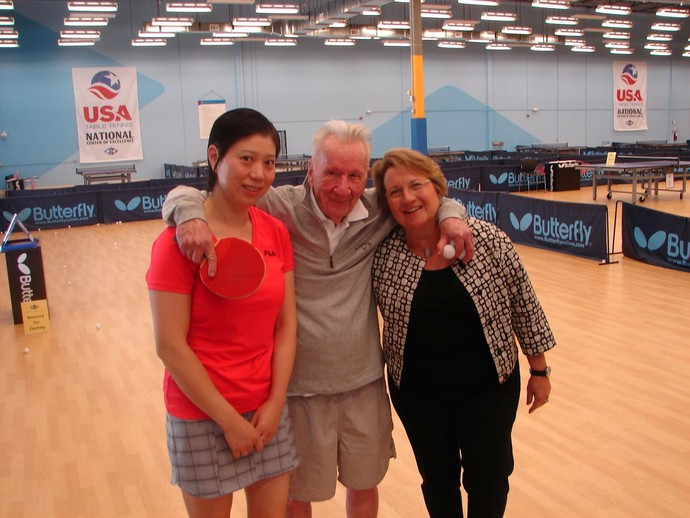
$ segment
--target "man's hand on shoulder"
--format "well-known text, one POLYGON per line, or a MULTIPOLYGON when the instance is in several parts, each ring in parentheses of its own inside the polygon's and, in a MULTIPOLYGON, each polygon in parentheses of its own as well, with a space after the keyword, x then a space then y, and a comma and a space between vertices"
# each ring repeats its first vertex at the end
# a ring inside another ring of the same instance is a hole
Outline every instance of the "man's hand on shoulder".
POLYGON ((437 244, 436 250, 439 255, 444 255, 444 249, 446 245, 452 243, 455 249, 453 259, 460 259, 463 263, 467 263, 474 256, 474 250, 471 230, 465 221, 459 218, 451 217, 443 220, 440 224, 441 236, 437 244))
POLYGON ((213 236, 206 221, 199 219, 192 219, 182 224, 178 225, 176 232, 176 241, 182 253, 196 264, 200 264, 205 255, 209 264, 208 269, 209 276, 215 276, 217 264, 213 236))

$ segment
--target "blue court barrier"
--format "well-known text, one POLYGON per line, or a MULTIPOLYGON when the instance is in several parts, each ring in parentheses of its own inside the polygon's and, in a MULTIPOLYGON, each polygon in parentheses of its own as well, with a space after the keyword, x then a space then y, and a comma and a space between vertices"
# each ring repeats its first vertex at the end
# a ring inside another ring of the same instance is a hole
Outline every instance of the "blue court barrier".
POLYGON ((622 249, 625 256, 649 264, 683 271, 690 272, 690 218, 670 214, 628 203, 623 201, 622 220, 622 249))

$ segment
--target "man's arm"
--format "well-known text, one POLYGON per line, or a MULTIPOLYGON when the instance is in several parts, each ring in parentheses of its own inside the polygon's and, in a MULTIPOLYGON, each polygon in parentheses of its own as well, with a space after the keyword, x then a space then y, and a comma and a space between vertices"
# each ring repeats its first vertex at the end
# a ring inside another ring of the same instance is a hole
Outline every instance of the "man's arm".
POLYGON ((205 255, 209 265, 208 272, 212 278, 216 272, 216 257, 212 234, 206 220, 206 214, 203 204, 208 196, 207 192, 188 186, 178 186, 169 193, 162 207, 162 215, 165 222, 171 226, 177 225, 176 236, 177 244, 184 255, 197 264, 201 263, 205 255))
POLYGON ((443 254, 444 248, 447 244, 453 245, 455 250, 454 259, 458 258, 466 263, 473 257, 474 251, 471 231, 468 225, 464 221, 467 215, 465 207, 454 200, 447 198, 442 198, 437 217, 441 232, 441 236, 436 246, 436 250, 439 255, 443 254))
POLYGON ((162 216, 165 222, 170 226, 180 225, 192 219, 197 219, 206 220, 206 216, 203 204, 208 197, 208 193, 189 186, 178 186, 169 192, 163 205, 162 210, 162 216))

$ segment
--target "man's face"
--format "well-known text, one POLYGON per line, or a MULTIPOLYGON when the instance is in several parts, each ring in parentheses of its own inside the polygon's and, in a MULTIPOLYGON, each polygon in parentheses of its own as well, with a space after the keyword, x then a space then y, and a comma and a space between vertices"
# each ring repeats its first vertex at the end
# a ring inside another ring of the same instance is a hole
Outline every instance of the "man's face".
POLYGON ((344 143, 334 138, 330 138, 325 141, 321 151, 315 154, 310 161, 308 172, 308 181, 313 190, 318 205, 323 214, 337 224, 350 213, 363 193, 365 188, 369 169, 368 153, 365 145, 359 142, 349 143, 344 143))

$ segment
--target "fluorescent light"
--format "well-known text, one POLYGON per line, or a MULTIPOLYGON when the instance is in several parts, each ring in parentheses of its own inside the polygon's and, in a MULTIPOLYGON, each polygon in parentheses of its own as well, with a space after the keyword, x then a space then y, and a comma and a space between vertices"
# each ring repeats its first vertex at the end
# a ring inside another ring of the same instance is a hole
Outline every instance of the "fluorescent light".
POLYGON ((586 41, 582 39, 570 39, 566 38, 564 42, 565 47, 566 46, 579 46, 586 45, 586 41))
POLYGON ((495 12, 485 12, 481 14, 481 19, 487 21, 500 21, 513 22, 517 19, 517 15, 513 13, 495 12))
POLYGON ((297 42, 293 39, 281 38, 270 38, 265 41, 264 46, 272 46, 289 47, 296 46, 297 42))
POLYGON ((619 48, 617 49, 625 48, 629 48, 629 44, 630 45, 628 41, 610 41, 605 43, 605 47, 608 48, 619 48))
POLYGON ((172 2, 166 4, 166 12, 211 12, 213 9, 213 5, 208 3, 186 2, 172 2))
POLYGON ((551 44, 535 44, 530 47, 530 50, 540 52, 550 52, 555 51, 555 45, 551 44))
POLYGON ((366 6, 364 7, 363 8, 362 15, 373 16, 380 16, 382 11, 380 7, 370 6, 366 6))
POLYGON ((67 39, 89 39, 96 40, 100 38, 100 31, 96 30, 61 30, 60 33, 60 38, 67 39))
POLYGON ((256 13, 263 14, 298 14, 300 11, 299 5, 289 4, 256 4, 256 13))
POLYGON ((12 0, 0 0, 0 10, 10 10, 14 9, 14 5, 12 0))
POLYGON ((612 54, 629 55, 634 53, 634 49, 628 48, 614 48, 610 50, 611 55, 612 54))
POLYGON ((609 39, 626 40, 630 39, 630 33, 626 32, 618 31, 608 31, 603 34, 603 38, 609 39))
POLYGON ((680 31, 680 24, 676 23, 655 22, 651 27, 651 30, 666 31, 680 31))
POLYGON ((239 17, 233 19, 233 25, 243 27, 266 27, 272 24, 271 20, 268 18, 246 17, 239 17))
POLYGON ((105 17, 69 17, 64 19, 64 26, 105 26, 109 24, 109 19, 105 17))
POLYGON ((486 49, 488 50, 501 51, 508 51, 512 49, 509 45, 503 43, 499 43, 493 42, 486 45, 486 49))
POLYGON ((648 50, 659 50, 668 49, 668 45, 664 43, 649 43, 645 44, 644 48, 648 50))
POLYGON ((139 37, 174 37, 179 30, 184 30, 184 28, 174 27, 170 27, 154 26, 149 23, 145 23, 143 29, 144 30, 139 31, 139 37))
POLYGON ((0 39, 18 39, 18 31, 11 29, 0 29, 0 39))
POLYGON ((594 50, 596 50, 594 46, 583 45, 581 46, 572 46, 571 51, 576 52, 580 52, 591 53, 596 51, 594 50))
POLYGON ((15 48, 19 46, 19 44, 18 40, 14 39, 0 39, 0 47, 3 48, 15 48))
POLYGON ((450 19, 452 15, 451 6, 439 5, 431 5, 429 6, 422 6, 420 15, 422 18, 445 19, 450 19))
POLYGON ((563 0, 533 0, 532 7, 538 8, 553 9, 558 9, 563 10, 571 8, 570 2, 563 0))
POLYGON ((647 40, 654 41, 671 41, 673 40, 673 36, 672 34, 664 33, 652 33, 647 36, 647 40))
POLYGON ((331 46, 354 46, 356 42, 350 38, 329 38, 325 40, 324 45, 331 46))
POLYGON ((630 15, 632 11, 631 6, 627 5, 613 5, 603 4, 598 6, 595 10, 597 13, 604 14, 608 14, 612 15, 623 16, 630 15))
POLYGON ((690 15, 690 10, 682 8, 661 7, 656 12, 656 16, 662 17, 681 18, 688 18, 690 15))
POLYGON ((620 20, 611 19, 607 19, 602 22, 602 27, 610 28, 629 29, 633 27, 633 21, 620 19, 620 20))
POLYGON ((136 38, 132 39, 131 46, 139 46, 143 47, 144 46, 148 47, 159 46, 167 46, 167 40, 163 38, 136 38))
POLYGON ((95 45, 95 40, 79 39, 58 39, 58 46, 91 46, 95 45))
POLYGON ((403 21, 382 21, 377 24, 378 28, 383 29, 396 30, 394 29, 401 30, 410 30, 410 23, 403 21))
POLYGON ((654 50, 650 51, 650 55, 659 56, 668 56, 672 55, 672 51, 668 49, 657 49, 659 50, 654 50))
POLYGON ((440 48, 465 48, 466 46, 465 42, 459 41, 447 40, 443 40, 439 42, 437 46, 440 48))
POLYGON ((13 26, 14 24, 14 17, 10 16, 0 16, 0 26, 13 26))
POLYGON ((150 23, 155 26, 168 27, 188 27, 193 25, 193 18, 163 17, 154 17, 150 23))
POLYGON ((552 16, 546 17, 545 23, 549 24, 560 25, 576 25, 579 23, 577 19, 572 17, 552 16))
POLYGON ((470 5, 493 6, 498 6, 500 2, 499 0, 458 0, 459 5, 460 4, 470 5))
POLYGON ((474 30, 475 26, 478 22, 471 20, 448 20, 443 23, 442 28, 444 30, 450 31, 465 32, 470 32, 474 30))
POLYGON ((220 37, 215 37, 211 38, 203 38, 200 40, 200 44, 206 46, 228 46, 236 44, 233 39, 225 37, 226 38, 220 37))
POLYGON ((248 37, 248 33, 244 31, 237 31, 233 29, 231 25, 226 25, 224 31, 214 32, 211 35, 215 38, 231 37, 232 38, 244 38, 248 37))
POLYGON ((505 34, 529 35, 533 32, 533 28, 522 26, 506 26, 501 29, 501 32, 505 34))
POLYGON ((564 28, 558 28, 554 31, 554 35, 558 36, 573 37, 584 37, 584 31, 580 29, 564 28))
POLYGON ((384 40, 383 42, 383 46, 394 47, 410 47, 411 45, 410 41, 408 40, 384 40))
POLYGON ((115 12, 118 10, 118 6, 117 2, 86 1, 70 1, 68 4, 68 10, 71 11, 94 12, 115 12))

